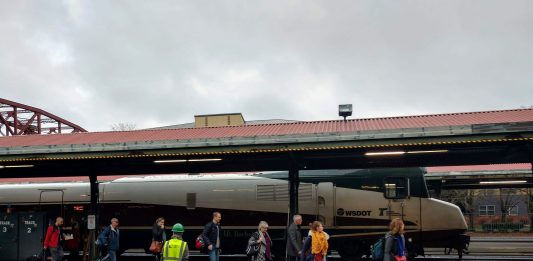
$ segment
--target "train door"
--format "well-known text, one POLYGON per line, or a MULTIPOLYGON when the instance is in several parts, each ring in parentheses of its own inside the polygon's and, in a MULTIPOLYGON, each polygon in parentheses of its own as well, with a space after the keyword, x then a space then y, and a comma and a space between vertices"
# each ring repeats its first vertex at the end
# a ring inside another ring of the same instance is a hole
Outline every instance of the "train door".
POLYGON ((41 252, 43 245, 45 233, 45 213, 20 213, 19 218, 19 240, 20 244, 19 253, 19 260, 26 260, 30 257, 37 255, 41 252))
POLYGON ((14 261, 18 259, 18 213, 9 213, 11 214, 2 213, 0 216, 0 255, 2 260, 10 261, 14 261))
POLYGON ((335 224, 334 216, 335 218, 335 188, 332 182, 328 182, 318 183, 317 190, 317 220, 321 221, 326 227, 333 227, 335 224))
POLYGON ((46 211, 48 215, 47 217, 48 219, 46 225, 53 224, 56 217, 65 217, 64 212, 64 191, 61 189, 41 189, 39 197, 39 210, 42 210, 43 206, 41 205, 47 204, 46 211))
POLYGON ((406 177, 386 177, 384 181, 385 193, 384 197, 388 199, 388 204, 386 213, 391 221, 393 218, 400 218, 404 221, 405 227, 406 237, 413 240, 415 242, 420 242, 421 216, 421 201, 420 197, 412 197, 412 184, 417 184, 406 177))

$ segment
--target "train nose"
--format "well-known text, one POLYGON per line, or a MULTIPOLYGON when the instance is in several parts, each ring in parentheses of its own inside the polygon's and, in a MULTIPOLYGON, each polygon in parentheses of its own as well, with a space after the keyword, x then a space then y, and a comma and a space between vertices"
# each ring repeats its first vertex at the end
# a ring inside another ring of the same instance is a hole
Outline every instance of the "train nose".
POLYGON ((427 226, 434 230, 444 229, 447 230, 461 230, 466 231, 468 228, 466 221, 459 207, 454 204, 447 202, 435 199, 431 199, 428 205, 428 210, 430 209, 432 211, 425 211, 424 212, 425 208, 423 209, 424 219, 427 222, 424 222, 427 226))

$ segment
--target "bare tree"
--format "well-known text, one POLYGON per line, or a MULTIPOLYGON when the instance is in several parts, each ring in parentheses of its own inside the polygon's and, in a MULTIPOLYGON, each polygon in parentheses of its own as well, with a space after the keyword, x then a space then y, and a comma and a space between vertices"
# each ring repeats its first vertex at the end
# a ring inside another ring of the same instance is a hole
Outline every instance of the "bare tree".
POLYGON ((510 188, 499 188, 499 196, 501 215, 501 222, 507 222, 507 218, 513 208, 517 207, 521 200, 520 192, 516 189, 510 188))
POLYGON ((526 192, 527 198, 527 205, 529 220, 530 225, 529 227, 529 231, 532 232, 533 232, 533 189, 531 188, 527 188, 525 192, 526 192))
POLYGON ((116 123, 111 125, 111 129, 114 131, 126 131, 135 130, 136 128, 136 124, 134 123, 116 123))
POLYGON ((462 209, 464 216, 468 216, 470 229, 474 229, 474 217, 476 210, 479 206, 479 205, 487 195, 484 190, 478 190, 468 189, 466 190, 446 190, 441 193, 441 199, 457 205, 462 209))

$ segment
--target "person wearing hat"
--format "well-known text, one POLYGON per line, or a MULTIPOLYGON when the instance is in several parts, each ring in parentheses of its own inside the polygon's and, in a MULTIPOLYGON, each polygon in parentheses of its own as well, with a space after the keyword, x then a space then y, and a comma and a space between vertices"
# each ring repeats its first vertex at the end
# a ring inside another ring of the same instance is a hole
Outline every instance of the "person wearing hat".
POLYGON ((173 234, 170 240, 166 241, 163 247, 162 256, 162 261, 177 261, 188 260, 189 255, 189 251, 187 243, 183 240, 182 236, 184 232, 184 228, 182 224, 176 223, 171 230, 173 234))

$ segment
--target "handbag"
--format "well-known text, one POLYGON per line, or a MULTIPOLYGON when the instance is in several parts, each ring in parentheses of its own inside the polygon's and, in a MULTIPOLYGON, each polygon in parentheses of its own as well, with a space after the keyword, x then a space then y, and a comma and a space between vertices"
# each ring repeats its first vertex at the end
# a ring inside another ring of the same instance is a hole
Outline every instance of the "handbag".
POLYGON ((195 246, 197 249, 201 249, 205 248, 205 242, 203 238, 203 235, 201 234, 196 238, 195 242, 195 246))
POLYGON ((162 242, 161 242, 154 240, 151 243, 150 248, 149 246, 149 251, 153 253, 157 254, 161 253, 162 247, 162 242))
POLYGON ((250 257, 250 256, 254 256, 258 254, 259 252, 260 244, 253 245, 249 244, 246 249, 246 255, 250 257))
POLYGON ((396 261, 406 261, 406 259, 407 261, 406 256, 394 256, 395 260, 396 261))
POLYGON ((259 253, 260 245, 261 244, 252 244, 253 242, 258 240, 260 238, 256 237, 255 238, 256 233, 254 233, 249 240, 249 242, 246 249, 246 254, 248 257, 255 256, 259 253))

